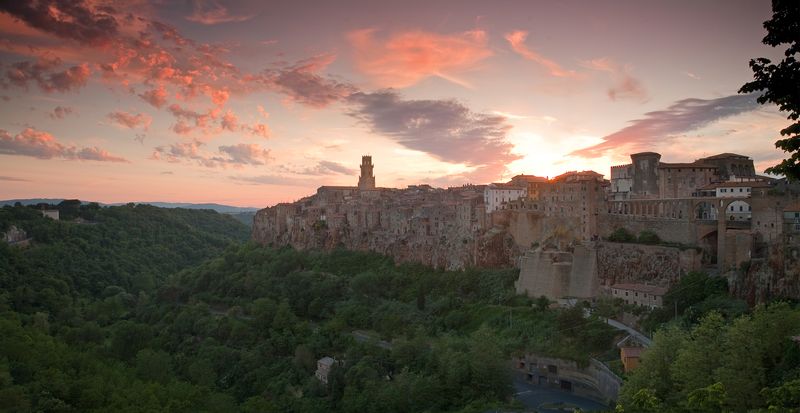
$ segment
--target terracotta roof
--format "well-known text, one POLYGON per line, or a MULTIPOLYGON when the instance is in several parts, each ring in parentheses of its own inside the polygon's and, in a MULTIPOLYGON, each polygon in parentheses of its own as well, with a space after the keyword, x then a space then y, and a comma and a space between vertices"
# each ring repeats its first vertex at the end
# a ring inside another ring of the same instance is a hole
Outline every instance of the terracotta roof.
POLYGON ((529 175, 521 174, 515 176, 511 178, 512 182, 514 180, 523 180, 529 182, 546 182, 549 180, 545 177, 541 177, 533 175, 529 175))
POLYGON ((652 294, 658 296, 663 296, 669 289, 665 287, 643 284, 615 284, 610 288, 632 291, 645 293, 652 294))
POLYGON ((635 357, 639 358, 645 349, 642 347, 630 347, 626 346, 621 348, 621 352, 624 358, 625 357, 635 357))
POLYGON ((786 206, 783 210, 786 211, 792 211, 790 212, 800 211, 800 201, 795 201, 786 206))

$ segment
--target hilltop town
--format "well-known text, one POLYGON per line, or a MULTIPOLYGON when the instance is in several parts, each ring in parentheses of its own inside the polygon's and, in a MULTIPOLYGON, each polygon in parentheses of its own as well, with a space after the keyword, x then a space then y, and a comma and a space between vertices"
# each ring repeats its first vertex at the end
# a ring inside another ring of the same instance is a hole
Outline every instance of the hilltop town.
POLYGON ((516 290, 531 296, 593 298, 603 295, 621 295, 656 307, 662 294, 684 274, 700 269, 727 277, 733 293, 753 303, 776 297, 800 298, 797 258, 800 247, 800 205, 797 201, 798 188, 782 180, 756 174, 752 158, 728 152, 688 162, 664 163, 657 152, 631 154, 631 163, 611 167, 609 180, 595 171, 572 171, 550 178, 519 174, 507 182, 444 188, 413 184, 404 189, 377 187, 371 156, 363 156, 358 186, 321 186, 317 193, 293 203, 282 203, 259 211, 254 219, 253 238, 261 244, 275 246, 290 245, 299 249, 345 249, 374 251, 389 255, 399 262, 415 262, 448 269, 515 266, 521 268, 516 290))

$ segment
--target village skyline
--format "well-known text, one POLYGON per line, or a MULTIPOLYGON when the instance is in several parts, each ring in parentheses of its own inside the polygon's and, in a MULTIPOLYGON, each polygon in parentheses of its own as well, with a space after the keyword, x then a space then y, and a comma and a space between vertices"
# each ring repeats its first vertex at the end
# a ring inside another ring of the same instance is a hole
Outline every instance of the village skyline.
POLYGON ((399 6, 349 2, 346 7, 322 4, 268 6, 255 2, 200 1, 175 3, 85 1, 52 13, 43 2, 2 6, 0 46, 2 112, 0 116, 0 198, 80 198, 109 203, 145 200, 263 206, 299 199, 322 185, 350 185, 358 176, 358 158, 367 153, 380 160, 379 183, 390 188, 425 183, 440 187, 505 181, 520 173, 552 177, 571 170, 594 170, 608 177, 609 167, 626 162, 629 153, 652 150, 661 153, 666 161, 690 161, 723 152, 751 155, 758 173, 783 158, 773 143, 786 120, 774 107, 758 105, 754 96, 736 93, 753 76, 747 61, 756 56, 778 57, 781 53, 762 44, 762 22, 770 17, 770 2, 729 2, 724 9, 715 4, 619 2, 603 6, 580 3, 504 2, 490 7, 477 1, 399 6))

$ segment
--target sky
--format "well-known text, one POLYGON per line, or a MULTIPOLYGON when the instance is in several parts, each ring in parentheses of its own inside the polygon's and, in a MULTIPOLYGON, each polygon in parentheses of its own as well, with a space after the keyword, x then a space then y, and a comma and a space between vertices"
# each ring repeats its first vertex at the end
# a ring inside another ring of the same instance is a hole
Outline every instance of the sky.
POLYGON ((551 177, 572 170, 594 170, 608 176, 610 166, 629 162, 629 153, 658 151, 665 162, 685 162, 726 151, 752 156, 760 173, 783 157, 773 144, 789 121, 773 107, 758 105, 755 96, 736 93, 753 75, 747 64, 754 57, 779 58, 782 53, 761 43, 771 11, 769 1, 403 1, 300 1, 32 0, 0 4, 0 198, 76 198, 110 203, 136 201, 203 202, 260 207, 297 200, 324 185, 356 185, 361 155, 372 155, 378 187, 400 187, 423 182, 442 187, 503 181, 520 173, 551 177))

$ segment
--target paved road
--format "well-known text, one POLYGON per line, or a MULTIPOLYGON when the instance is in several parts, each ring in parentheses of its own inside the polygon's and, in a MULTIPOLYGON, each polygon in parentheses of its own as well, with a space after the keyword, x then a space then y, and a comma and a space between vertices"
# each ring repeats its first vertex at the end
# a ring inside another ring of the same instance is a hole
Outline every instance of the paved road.
MULTIPOLYGON (((354 338, 358 341, 362 343, 366 343, 375 339, 372 336, 366 332, 361 330, 356 330, 351 333, 354 338)), ((388 350, 392 350, 392 344, 386 341, 382 340, 376 341, 376 345, 384 349, 388 350)))
POLYGON ((649 347, 652 343, 651 339, 646 336, 642 333, 618 321, 611 319, 607 319, 607 324, 619 330, 625 331, 631 335, 635 338, 645 347, 649 347))
POLYGON ((574 394, 555 389, 546 388, 534 385, 526 381, 522 373, 515 373, 513 383, 515 392, 514 397, 521 402, 528 409, 542 413, 562 413, 566 410, 556 410, 539 408, 542 404, 563 402, 578 407, 584 411, 601 411, 609 409, 609 407, 593 400, 574 395, 574 394))

